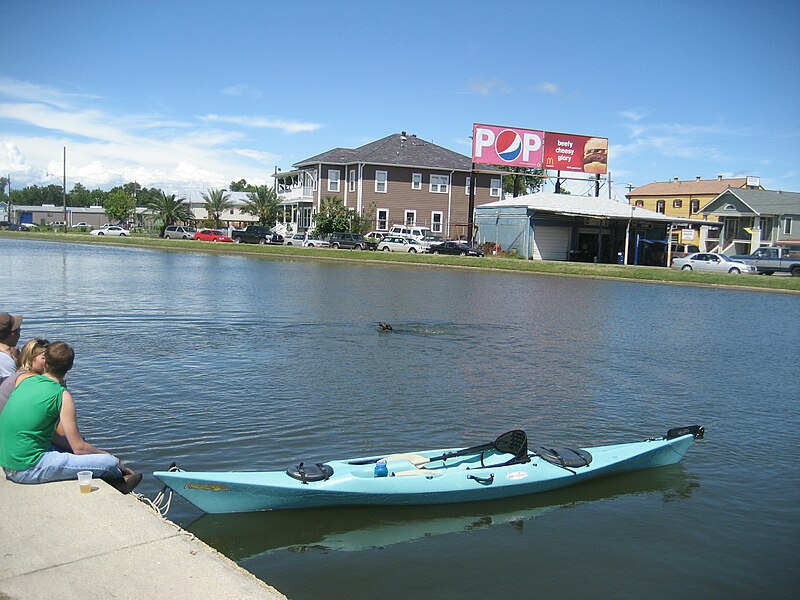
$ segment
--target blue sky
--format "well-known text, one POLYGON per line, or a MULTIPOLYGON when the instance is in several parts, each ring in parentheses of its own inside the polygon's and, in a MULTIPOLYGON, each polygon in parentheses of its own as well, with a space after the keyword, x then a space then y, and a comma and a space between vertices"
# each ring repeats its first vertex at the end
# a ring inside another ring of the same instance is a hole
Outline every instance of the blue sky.
MULTIPOLYGON (((61 182, 63 146, 67 146, 67 185, 107 188, 128 181, 172 191, 225 187, 232 179, 268 183, 276 167, 287 171, 294 162, 335 147, 354 147, 402 130, 467 155, 473 122, 608 137, 614 197, 621 197, 629 183, 636 186, 655 181, 753 175, 768 189, 800 191, 800 68, 800 1, 754 2, 737 1, 541 2, 406 1, 294 2, 239 1, 1 1, 3 16, 0 51, 0 174, 11 174, 13 188, 61 182)), ((572 193, 584 193, 589 185, 572 181, 572 193)))

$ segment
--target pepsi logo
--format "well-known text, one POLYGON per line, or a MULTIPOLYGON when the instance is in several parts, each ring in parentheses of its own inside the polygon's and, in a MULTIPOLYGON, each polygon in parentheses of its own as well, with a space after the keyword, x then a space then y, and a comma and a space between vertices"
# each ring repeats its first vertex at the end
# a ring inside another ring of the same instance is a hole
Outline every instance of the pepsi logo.
POLYGON ((497 154, 503 161, 512 162, 518 159, 522 152, 522 141, 520 135, 515 131, 507 129, 498 134, 495 141, 495 150, 497 154))

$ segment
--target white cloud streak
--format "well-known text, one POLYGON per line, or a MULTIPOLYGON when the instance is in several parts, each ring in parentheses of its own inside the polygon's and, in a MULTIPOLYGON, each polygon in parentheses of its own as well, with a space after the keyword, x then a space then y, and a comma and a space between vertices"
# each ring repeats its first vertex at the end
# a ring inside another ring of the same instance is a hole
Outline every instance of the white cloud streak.
POLYGON ((314 123, 257 117, 226 115, 209 114, 199 117, 199 121, 210 123, 222 123, 254 128, 268 128, 281 130, 287 133, 291 133, 310 132, 319 129, 321 125, 314 123))

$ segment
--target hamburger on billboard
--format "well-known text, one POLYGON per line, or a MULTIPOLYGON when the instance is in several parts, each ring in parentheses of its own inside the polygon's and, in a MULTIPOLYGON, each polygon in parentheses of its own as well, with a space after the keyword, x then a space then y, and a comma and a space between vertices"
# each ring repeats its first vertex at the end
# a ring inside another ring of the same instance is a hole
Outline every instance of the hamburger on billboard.
POLYGON ((544 152, 545 168, 564 171, 573 171, 598 174, 603 174, 607 172, 608 139, 604 138, 582 136, 569 134, 546 132, 544 152))

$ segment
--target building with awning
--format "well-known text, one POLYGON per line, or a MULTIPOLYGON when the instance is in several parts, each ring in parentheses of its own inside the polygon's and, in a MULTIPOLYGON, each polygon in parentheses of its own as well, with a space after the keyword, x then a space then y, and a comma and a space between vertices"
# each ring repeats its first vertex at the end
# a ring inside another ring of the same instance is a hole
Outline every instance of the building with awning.
POLYGON ((502 250, 534 260, 568 260, 586 262, 664 265, 668 264, 669 256, 668 240, 682 227, 717 227, 718 223, 710 223, 704 220, 674 217, 643 208, 598 197, 579 196, 550 193, 537 193, 513 198, 508 198, 475 207, 478 243, 495 243, 502 250))

